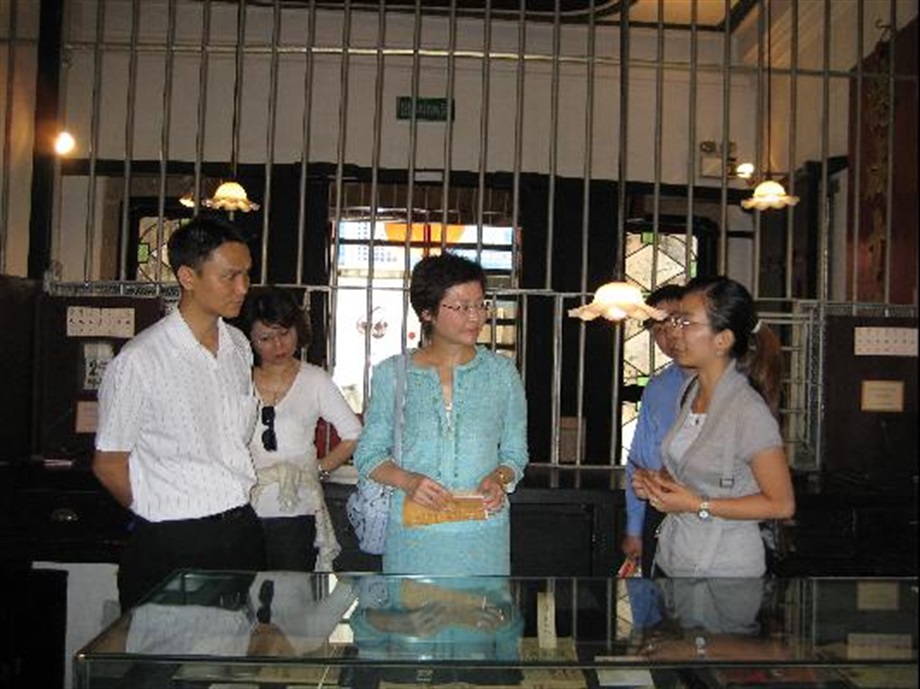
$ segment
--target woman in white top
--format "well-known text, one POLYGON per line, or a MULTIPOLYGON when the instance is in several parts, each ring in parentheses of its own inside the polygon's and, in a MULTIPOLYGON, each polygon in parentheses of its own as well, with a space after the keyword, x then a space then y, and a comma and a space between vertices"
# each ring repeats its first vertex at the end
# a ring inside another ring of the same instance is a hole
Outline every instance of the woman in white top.
POLYGON ((327 372, 298 358, 300 352, 310 341, 310 331, 302 310, 291 293, 275 287, 251 289, 244 307, 244 321, 254 353, 253 379, 259 396, 259 418, 249 448, 258 477, 249 499, 261 520, 265 534, 267 570, 331 571, 333 561, 340 551, 325 503, 320 482, 350 458, 362 426, 327 372), (332 424, 342 441, 319 461, 314 441, 317 422, 321 417, 332 424))

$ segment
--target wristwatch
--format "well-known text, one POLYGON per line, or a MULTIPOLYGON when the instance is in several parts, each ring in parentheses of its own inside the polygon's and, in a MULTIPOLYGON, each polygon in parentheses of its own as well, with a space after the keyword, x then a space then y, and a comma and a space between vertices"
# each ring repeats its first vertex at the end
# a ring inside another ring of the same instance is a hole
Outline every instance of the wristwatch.
POLYGON ((698 518, 704 521, 708 520, 712 517, 711 510, 711 505, 710 501, 705 497, 700 504, 698 508, 697 513, 698 518))

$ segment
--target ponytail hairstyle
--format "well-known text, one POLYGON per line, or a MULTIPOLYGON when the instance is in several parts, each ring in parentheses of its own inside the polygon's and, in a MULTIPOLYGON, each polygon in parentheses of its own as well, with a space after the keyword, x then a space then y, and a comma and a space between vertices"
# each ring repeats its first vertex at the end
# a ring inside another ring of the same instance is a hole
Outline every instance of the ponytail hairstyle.
POLYGON ((729 329, 734 335, 734 341, 728 355, 736 361, 737 368, 746 375, 751 385, 761 394, 775 416, 779 415, 783 361, 781 345, 777 335, 759 319, 753 300, 749 292, 741 283, 724 276, 694 278, 685 286, 685 294, 696 292, 705 296, 707 314, 712 331, 716 333, 729 329))

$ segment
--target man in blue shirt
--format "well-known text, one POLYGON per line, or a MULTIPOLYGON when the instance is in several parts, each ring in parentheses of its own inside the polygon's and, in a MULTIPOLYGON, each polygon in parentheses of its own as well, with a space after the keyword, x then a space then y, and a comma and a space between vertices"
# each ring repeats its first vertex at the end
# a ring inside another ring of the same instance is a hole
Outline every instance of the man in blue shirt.
MULTIPOLYGON (((662 467, 660 452, 661 442, 676 419, 679 405, 678 397, 688 374, 673 361, 651 378, 642 395, 637 426, 629 452, 626 470, 626 532, 621 547, 625 556, 640 563, 645 576, 651 576, 656 540, 655 533, 664 515, 636 496, 631 484, 635 467, 656 470, 662 467)), ((679 311, 683 288, 677 285, 663 285, 650 294, 645 302, 672 315, 679 311)), ((673 357, 671 329, 667 321, 648 320, 646 325, 659 349, 669 358, 673 357)))

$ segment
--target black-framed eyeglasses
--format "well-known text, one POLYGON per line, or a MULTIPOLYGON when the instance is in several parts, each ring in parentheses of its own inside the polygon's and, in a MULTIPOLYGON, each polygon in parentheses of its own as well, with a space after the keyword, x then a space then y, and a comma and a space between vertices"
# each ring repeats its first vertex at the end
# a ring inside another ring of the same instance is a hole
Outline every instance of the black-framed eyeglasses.
POLYGON ((462 303, 453 304, 441 303, 440 306, 453 312, 467 317, 471 315, 478 317, 484 317, 490 314, 492 307, 491 303, 487 301, 481 301, 483 302, 462 303))
POLYGON ((668 325, 673 328, 683 330, 693 326, 707 326, 708 323, 693 321, 682 315, 672 315, 667 320, 668 325))
POLYGON ((261 436, 262 443, 265 450, 270 452, 277 451, 277 439, 274 426, 275 418, 275 406, 263 406, 261 410, 261 423, 267 427, 263 432, 261 436))

